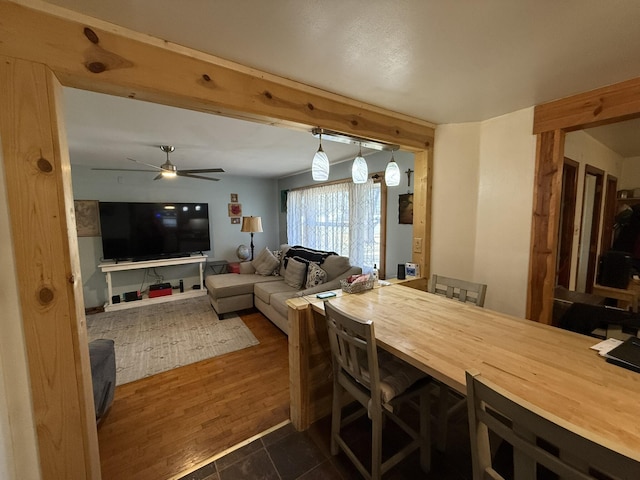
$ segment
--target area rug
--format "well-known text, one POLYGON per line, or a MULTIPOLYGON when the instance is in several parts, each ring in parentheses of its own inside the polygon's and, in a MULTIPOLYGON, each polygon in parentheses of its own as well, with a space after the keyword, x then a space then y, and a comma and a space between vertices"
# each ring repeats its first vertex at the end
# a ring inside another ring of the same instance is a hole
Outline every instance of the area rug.
POLYGON ((219 319, 206 296, 117 311, 100 313, 86 316, 89 341, 99 338, 107 338, 115 340, 116 372, 116 384, 120 385, 182 366, 259 344, 257 339, 237 315, 227 314, 223 320, 219 319))

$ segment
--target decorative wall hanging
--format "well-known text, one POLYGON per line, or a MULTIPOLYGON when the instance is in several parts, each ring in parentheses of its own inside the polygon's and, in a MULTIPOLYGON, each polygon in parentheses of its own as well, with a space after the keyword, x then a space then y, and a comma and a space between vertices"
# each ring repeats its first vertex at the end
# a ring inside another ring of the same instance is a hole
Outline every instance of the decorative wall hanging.
POLYGON ((231 224, 240 224, 240 217, 231 217, 231 224))
POLYGON ((237 203, 229 203, 228 206, 228 216, 231 217, 241 217, 242 215, 242 208, 241 204, 237 203))
POLYGON ((399 224, 413 224, 413 196, 412 192, 407 194, 399 194, 399 224))
POLYGON ((238 201, 238 194, 234 193, 231 193, 230 196, 230 201, 233 203, 237 203, 238 201))
POLYGON ((74 204, 77 232, 78 237, 84 237, 101 236, 100 225, 98 200, 75 200, 74 204))

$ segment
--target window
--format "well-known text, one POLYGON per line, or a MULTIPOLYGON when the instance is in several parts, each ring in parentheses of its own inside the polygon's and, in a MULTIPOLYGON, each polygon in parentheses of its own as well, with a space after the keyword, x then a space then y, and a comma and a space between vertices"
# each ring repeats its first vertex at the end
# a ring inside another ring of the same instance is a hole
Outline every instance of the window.
POLYGON ((293 245, 302 245, 312 248, 334 252, 349 257, 352 265, 362 266, 364 272, 369 272, 374 264, 381 267, 381 246, 383 218, 382 183, 371 180, 363 184, 357 184, 346 182, 328 184, 290 191, 287 200, 287 232, 288 242, 293 245))

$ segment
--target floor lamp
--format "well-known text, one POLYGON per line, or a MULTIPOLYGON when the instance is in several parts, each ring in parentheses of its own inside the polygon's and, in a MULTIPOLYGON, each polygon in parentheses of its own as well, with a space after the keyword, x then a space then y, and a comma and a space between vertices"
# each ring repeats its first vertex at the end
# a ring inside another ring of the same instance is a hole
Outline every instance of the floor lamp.
POLYGON ((255 232, 263 232, 261 221, 261 217, 248 216, 250 217, 243 217, 242 221, 241 232, 250 232, 251 236, 251 242, 250 246, 251 250, 251 261, 254 257, 254 249, 253 236, 255 232))

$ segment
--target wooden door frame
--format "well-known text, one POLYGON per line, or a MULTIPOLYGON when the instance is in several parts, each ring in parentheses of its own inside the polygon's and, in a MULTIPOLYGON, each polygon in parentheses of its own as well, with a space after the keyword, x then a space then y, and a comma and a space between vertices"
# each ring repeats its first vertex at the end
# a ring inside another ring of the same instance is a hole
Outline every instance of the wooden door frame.
POLYGON ((0 0, 0 18, 4 20, 0 35, 0 78, 3 90, 0 100, 0 130, 20 307, 20 318, 24 331, 41 478, 101 478, 90 381, 88 352, 68 153, 61 101, 61 87, 66 86, 302 130, 320 127, 400 145, 404 149, 414 153, 415 170, 413 244, 412 260, 428 275, 430 267, 432 157, 435 124, 396 113, 285 79, 123 28, 43 2, 29 2, 29 6, 0 0))
POLYGON ((603 226, 599 252, 602 254, 611 249, 613 241, 613 229, 617 212, 617 177, 609 174, 607 174, 606 180, 605 201, 603 217, 603 226))
POLYGON ((563 163, 563 177, 568 170, 568 166, 574 171, 569 183, 566 176, 561 190, 564 202, 561 201, 561 207, 563 211, 561 216, 562 220, 559 233, 561 239, 560 244, 560 248, 564 250, 564 257, 568 259, 568 268, 561 269, 557 269, 557 283, 568 289, 570 287, 572 258, 573 251, 575 220, 575 215, 577 196, 577 184, 579 167, 579 163, 565 156, 563 163))
MULTIPOLYGON (((580 235, 580 241, 579 245, 582 246, 584 240, 583 236, 582 221, 584 217, 587 174, 596 177, 596 187, 592 217, 592 222, 588 240, 589 246, 589 252, 587 266, 585 293, 592 293, 597 267, 597 253, 600 236, 600 224, 604 184, 604 171, 591 165, 586 164, 583 177, 583 192, 581 222, 580 235)), ((581 271, 580 259, 579 257, 577 268, 577 273, 581 271)))
POLYGON ((535 106, 533 132, 537 137, 536 159, 528 288, 527 297, 527 318, 547 324, 552 323, 553 295, 555 284, 555 272, 561 188, 565 135, 569 132, 602 125, 614 123, 640 117, 640 77, 630 80, 540 105, 535 106))

